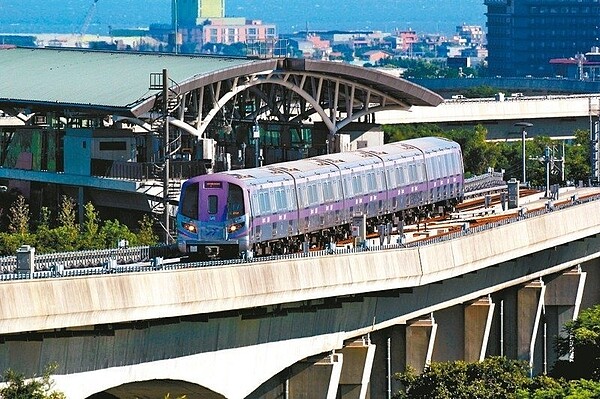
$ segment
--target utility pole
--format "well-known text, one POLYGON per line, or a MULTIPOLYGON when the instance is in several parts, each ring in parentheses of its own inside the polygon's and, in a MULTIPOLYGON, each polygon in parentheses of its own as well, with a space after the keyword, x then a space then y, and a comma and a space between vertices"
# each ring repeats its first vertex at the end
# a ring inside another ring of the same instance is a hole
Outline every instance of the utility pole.
POLYGON ((173 9, 174 15, 174 50, 175 54, 178 54, 178 15, 179 13, 177 0, 174 0, 174 11, 173 9))
POLYGON ((164 213, 165 244, 170 244, 170 220, 169 197, 169 192, 170 178, 169 174, 170 166, 170 152, 169 145, 170 141, 169 134, 169 85, 168 70, 163 68, 162 77, 163 85, 162 89, 163 103, 164 130, 163 148, 164 158, 163 191, 164 213))
POLYGON ((526 122, 519 122, 514 124, 514 126, 516 126, 521 127, 522 143, 522 180, 521 184, 523 185, 527 185, 526 180, 526 148, 525 144, 526 134, 527 136, 526 128, 532 127, 534 125, 533 124, 526 122))

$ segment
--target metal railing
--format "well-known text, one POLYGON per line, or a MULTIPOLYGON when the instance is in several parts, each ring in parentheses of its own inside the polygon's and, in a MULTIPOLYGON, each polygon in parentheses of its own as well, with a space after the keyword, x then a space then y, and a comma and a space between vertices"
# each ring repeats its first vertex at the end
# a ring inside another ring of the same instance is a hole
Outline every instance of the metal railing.
MULTIPOLYGON (((160 180, 164 172, 158 168, 156 163, 148 162, 126 162, 114 161, 92 160, 92 175, 109 178, 131 180, 141 181, 150 180, 160 180)), ((206 174, 206 170, 204 162, 200 161, 170 161, 170 168, 169 177, 173 179, 185 180, 198 175, 206 174)))
POLYGON ((310 258, 360 253, 368 251, 373 252, 387 250, 409 249, 448 241, 485 231, 509 224, 582 204, 600 200, 600 194, 580 199, 576 196, 572 196, 570 201, 555 205, 550 201, 547 206, 538 210, 528 212, 523 209, 513 217, 473 227, 466 225, 459 231, 407 243, 398 243, 372 246, 366 245, 355 247, 343 247, 282 255, 253 258, 196 262, 176 262, 168 263, 164 260, 173 249, 165 247, 141 247, 95 251, 83 251, 79 252, 41 255, 35 257, 35 271, 33 276, 28 273, 16 273, 16 256, 0 258, 0 281, 47 278, 87 276, 98 275, 110 273, 129 273, 153 271, 159 270, 163 271, 207 267, 226 267, 244 264, 291 259, 310 258))

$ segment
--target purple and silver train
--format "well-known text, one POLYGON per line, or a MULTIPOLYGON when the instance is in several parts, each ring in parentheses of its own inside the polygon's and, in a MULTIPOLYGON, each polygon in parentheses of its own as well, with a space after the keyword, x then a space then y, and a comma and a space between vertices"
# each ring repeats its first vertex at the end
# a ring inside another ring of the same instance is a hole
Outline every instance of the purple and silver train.
POLYGON ((182 253, 203 259, 227 258, 296 252, 302 249, 307 241, 314 245, 348 237, 353 217, 366 215, 367 229, 371 230, 385 221, 415 219, 441 207, 448 211, 462 201, 464 190, 463 163, 461 149, 457 143, 443 138, 428 137, 392 143, 382 146, 365 148, 358 151, 332 154, 249 169, 237 170, 198 176, 184 182, 177 214, 178 246, 182 253))

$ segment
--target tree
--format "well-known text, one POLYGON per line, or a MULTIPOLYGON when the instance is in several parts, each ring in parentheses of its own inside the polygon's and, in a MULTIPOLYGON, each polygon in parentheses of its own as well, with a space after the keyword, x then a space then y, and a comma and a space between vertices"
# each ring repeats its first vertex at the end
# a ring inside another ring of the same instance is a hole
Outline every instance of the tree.
POLYGON ((129 228, 115 219, 106 221, 102 227, 100 232, 104 240, 104 248, 116 248, 120 240, 126 240, 132 247, 138 244, 137 236, 129 230, 129 228))
POLYGON ((393 376, 404 385, 405 390, 396 395, 396 399, 427 399, 431 398, 442 399, 470 398, 487 399, 514 398, 516 392, 520 389, 529 391, 534 381, 529 378, 529 366, 526 361, 510 360, 504 357, 490 357, 481 362, 468 363, 463 361, 436 363, 427 366, 423 373, 417 374, 413 368, 393 376))
POLYGON ((104 240, 100 232, 100 227, 98 213, 91 202, 88 202, 84 207, 84 221, 81 227, 81 236, 79 244, 79 248, 90 249, 103 249, 104 240))
POLYGON ((40 213, 40 220, 35 232, 36 238, 36 250, 40 253, 47 253, 52 252, 55 244, 53 235, 50 227, 50 223, 51 213, 50 209, 46 207, 42 207, 40 213))
POLYGON ((585 380, 584 379, 566 382, 564 381, 555 381, 548 377, 545 378, 550 382, 546 386, 540 387, 533 391, 525 392, 521 391, 516 397, 520 399, 591 399, 600 397, 600 382, 585 380))
POLYGON ((23 236, 29 233, 29 226, 30 218, 29 205, 25 202, 25 198, 20 194, 9 210, 10 220, 8 230, 9 228, 9 232, 18 234, 23 236))
POLYGON ((54 249, 59 252, 79 250, 78 245, 79 231, 78 226, 76 223, 76 205, 73 199, 67 196, 63 196, 62 199, 58 215, 58 221, 60 225, 56 228, 51 230, 51 234, 55 241, 55 245, 54 249))
POLYGON ((46 367, 42 376, 40 377, 27 380, 24 374, 9 369, 4 372, 3 376, 6 386, 0 389, 0 397, 4 399, 66 399, 65 394, 53 390, 54 383, 51 378, 51 374, 56 369, 57 365, 53 364, 46 367))
POLYGON ((600 304, 593 307, 582 311, 576 320, 570 321, 565 324, 564 329, 566 333, 566 337, 559 337, 556 342, 557 353, 561 356, 569 356, 573 353, 573 361, 564 360, 557 362, 552 372, 554 376, 570 379, 576 379, 580 378, 589 379, 600 381, 600 304))
POLYGON ((566 148, 565 161, 565 172, 567 180, 571 180, 574 182, 582 181, 586 182, 591 175, 590 157, 591 153, 589 131, 585 130, 577 130, 575 133, 575 139, 574 143, 566 148))
POLYGON ((154 225, 153 219, 149 215, 144 215, 142 219, 139 223, 140 228, 138 233, 138 237, 139 245, 155 245, 158 241, 158 237, 154 231, 153 227, 154 225))

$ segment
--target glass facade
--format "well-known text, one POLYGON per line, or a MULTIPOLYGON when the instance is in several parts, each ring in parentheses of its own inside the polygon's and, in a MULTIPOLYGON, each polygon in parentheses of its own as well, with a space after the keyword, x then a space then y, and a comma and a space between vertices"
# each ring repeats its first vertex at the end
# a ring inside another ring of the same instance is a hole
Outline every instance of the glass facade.
POLYGON ((598 40, 600 36, 600 4, 598 0, 485 0, 487 15, 488 66, 491 75, 508 76, 552 76, 553 69, 549 62, 552 58, 567 58, 588 52, 593 47, 599 45, 598 40))

